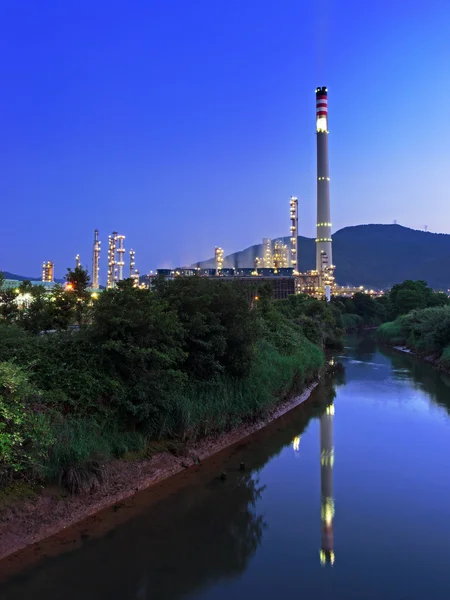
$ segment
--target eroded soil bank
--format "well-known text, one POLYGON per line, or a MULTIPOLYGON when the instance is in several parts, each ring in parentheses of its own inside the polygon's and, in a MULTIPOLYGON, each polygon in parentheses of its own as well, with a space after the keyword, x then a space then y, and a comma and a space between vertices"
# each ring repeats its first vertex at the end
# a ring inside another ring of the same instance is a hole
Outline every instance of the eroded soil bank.
POLYGON ((38 497, 2 511, 0 515, 0 581, 37 559, 61 552, 64 545, 75 543, 74 536, 83 539, 83 535, 102 535, 110 526, 96 513, 112 507, 117 514, 113 526, 122 519, 127 519, 126 512, 119 510, 124 506, 123 502, 152 486, 178 473, 198 467, 198 463, 256 432, 307 400, 318 383, 313 383, 299 395, 281 404, 266 418, 247 425, 243 425, 227 433, 186 445, 181 455, 176 456, 169 452, 161 452, 150 459, 131 461, 120 460, 111 462, 108 466, 107 483, 94 493, 77 496, 62 496, 60 490, 44 489, 38 497), (49 540, 42 545, 42 541, 55 535, 53 542, 49 540))

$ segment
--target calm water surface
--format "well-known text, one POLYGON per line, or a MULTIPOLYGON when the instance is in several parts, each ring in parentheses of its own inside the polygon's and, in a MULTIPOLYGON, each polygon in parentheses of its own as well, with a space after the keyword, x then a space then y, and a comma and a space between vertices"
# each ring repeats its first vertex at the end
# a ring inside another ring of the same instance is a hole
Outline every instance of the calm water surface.
POLYGON ((86 536, 74 550, 43 560, 0 587, 1 600, 24 599, 140 600, 285 598, 326 599, 450 599, 450 379, 411 357, 378 349, 370 338, 349 339, 345 354, 335 359, 344 365, 332 381, 322 383, 309 401, 259 434, 182 475, 179 479, 144 492, 153 502, 100 537, 86 536), (217 476, 224 470, 228 475, 224 482, 217 476), (246 471, 239 471, 240 461, 246 462, 246 471))

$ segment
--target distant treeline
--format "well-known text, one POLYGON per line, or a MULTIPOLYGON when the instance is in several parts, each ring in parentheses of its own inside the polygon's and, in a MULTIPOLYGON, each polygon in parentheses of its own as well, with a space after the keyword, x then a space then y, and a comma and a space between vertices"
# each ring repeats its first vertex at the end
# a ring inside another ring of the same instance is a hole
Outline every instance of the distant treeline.
POLYGON ((435 294, 421 281, 406 281, 396 290, 392 290, 391 294, 393 301, 397 300, 404 304, 404 311, 391 314, 392 320, 381 325, 377 330, 377 339, 386 345, 397 346, 406 346, 418 355, 429 357, 441 367, 446 370, 450 369, 450 305, 448 297, 444 294, 435 294))
POLYGON ((92 489, 103 482, 105 461, 130 453, 134 456, 150 456, 156 440, 170 445, 222 431, 264 414, 289 395, 300 390, 317 376, 324 363, 324 348, 340 346, 342 333, 340 311, 335 305, 303 296, 293 296, 281 301, 273 301, 271 289, 263 285, 258 290, 258 299, 250 303, 246 289, 238 284, 196 277, 171 281, 157 280, 152 290, 135 288, 130 280, 120 282, 116 289, 103 291, 97 298, 87 292, 89 279, 85 270, 68 271, 69 288, 59 287, 49 295, 23 286, 20 295, 34 297, 19 308, 15 300, 18 292, 0 289, 0 486, 4 487, 19 479, 31 482, 58 481, 72 492, 92 489))
POLYGON ((381 296, 373 298, 368 294, 358 292, 351 298, 337 296, 332 298, 332 303, 338 308, 342 315, 342 327, 348 331, 360 329, 364 327, 376 327, 388 321, 392 321, 403 315, 407 315, 410 311, 428 308, 449 306, 450 300, 446 294, 441 292, 435 292, 423 281, 406 280, 402 283, 394 285, 389 292, 381 296))

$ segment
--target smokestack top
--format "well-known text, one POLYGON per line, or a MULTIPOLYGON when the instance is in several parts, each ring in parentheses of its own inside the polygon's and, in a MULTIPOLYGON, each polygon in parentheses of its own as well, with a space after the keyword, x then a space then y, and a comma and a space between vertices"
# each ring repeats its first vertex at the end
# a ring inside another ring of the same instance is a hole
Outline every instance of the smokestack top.
POLYGON ((323 87, 316 87, 316 131, 321 132, 328 133, 328 102, 327 89, 324 85, 323 87))

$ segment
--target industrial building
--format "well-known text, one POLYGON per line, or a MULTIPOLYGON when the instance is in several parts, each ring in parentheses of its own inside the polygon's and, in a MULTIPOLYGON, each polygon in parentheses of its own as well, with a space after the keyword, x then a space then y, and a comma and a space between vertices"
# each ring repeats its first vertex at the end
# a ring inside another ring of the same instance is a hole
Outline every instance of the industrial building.
POLYGON ((261 283, 266 283, 271 286, 274 299, 282 299, 296 293, 295 284, 295 279, 293 275, 293 269, 289 267, 277 269, 275 268, 247 268, 235 269, 231 268, 213 269, 206 269, 185 267, 176 269, 158 269, 155 275, 147 276, 147 281, 150 286, 154 277, 163 277, 164 279, 171 280, 180 277, 190 277, 195 276, 202 277, 215 278, 222 281, 237 281, 246 287, 250 300, 255 299, 258 295, 258 289, 261 283))
MULTIPOLYGON (((25 280, 9 279, 4 279, 2 283, 2 289, 9 290, 18 290, 20 286, 25 280)), ((38 280, 32 280, 28 282, 34 287, 40 286, 45 288, 45 290, 50 291, 58 284, 54 281, 50 282, 38 280)))

